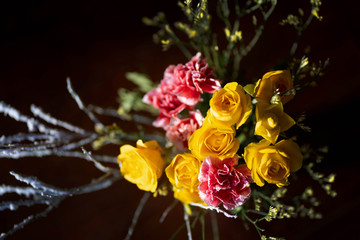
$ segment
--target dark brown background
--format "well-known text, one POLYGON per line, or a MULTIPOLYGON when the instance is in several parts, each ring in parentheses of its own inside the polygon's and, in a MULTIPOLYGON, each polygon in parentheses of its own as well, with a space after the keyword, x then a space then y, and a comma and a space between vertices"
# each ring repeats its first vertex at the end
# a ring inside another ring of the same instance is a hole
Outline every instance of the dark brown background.
MULTIPOLYGON (((66 77, 70 77, 74 88, 85 102, 107 107, 117 107, 116 100, 117 88, 126 86, 133 87, 125 82, 124 74, 129 71, 145 72, 155 81, 160 81, 164 70, 170 64, 182 63, 187 61, 176 49, 166 52, 161 51, 161 47, 153 44, 151 36, 155 30, 140 23, 143 16, 154 16, 157 11, 165 11, 172 21, 181 15, 174 1, 107 1, 9 1, 0 3, 0 99, 28 114, 32 103, 56 117, 91 130, 92 124, 77 107, 66 90, 66 77)), ((267 233, 292 239, 355 239, 358 235, 359 193, 360 187, 358 173, 360 166, 357 151, 359 96, 360 85, 359 56, 359 27, 357 8, 349 3, 337 1, 324 1, 320 13, 325 19, 321 22, 315 21, 304 34, 297 56, 301 56, 301 49, 311 44, 310 60, 319 61, 330 57, 330 65, 316 87, 306 90, 287 106, 287 110, 293 117, 305 111, 309 114, 307 122, 313 129, 313 133, 301 136, 316 146, 328 145, 330 150, 320 169, 326 173, 337 172, 337 177, 334 186, 339 196, 333 199, 327 196, 314 184, 322 203, 318 209, 325 216, 322 220, 296 219, 261 224, 268 229, 267 233)), ((68 199, 45 218, 40 219, 13 235, 8 239, 121 239, 125 237, 132 216, 143 193, 127 181, 121 181, 105 190, 68 199)), ((100 174, 92 165, 84 160, 65 158, 47 157, 39 159, 1 160, 0 179, 2 184, 19 184, 7 173, 12 170, 21 173, 38 176, 41 180, 60 187, 72 187, 87 183, 100 174)), ((272 68, 289 50, 294 37, 290 29, 277 24, 289 13, 295 13, 298 6, 307 7, 309 1, 279 1, 279 5, 267 25, 262 38, 252 52, 244 59, 241 71, 250 83, 272 68)), ((172 196, 150 199, 140 219, 133 239, 167 239, 182 223, 182 210, 180 205, 170 214, 165 223, 159 225, 158 220, 164 210, 172 201, 172 196)), ((257 239, 257 232, 252 228, 246 232, 242 223, 219 216, 221 239, 257 239)), ((22 208, 16 212, 4 211, 0 213, 0 232, 6 231, 26 216, 39 211, 42 207, 22 208)), ((25 131, 25 126, 16 123, 10 119, 1 117, 0 135, 25 131)), ((306 175, 300 172, 298 183, 294 183, 292 188, 301 191, 308 182, 306 175)), ((106 149, 108 154, 118 155, 118 147, 106 149)), ((206 225, 207 237, 211 235, 210 225, 206 225)), ((187 238, 183 230, 178 239, 187 238)), ((194 238, 199 239, 201 235, 195 230, 194 238)))

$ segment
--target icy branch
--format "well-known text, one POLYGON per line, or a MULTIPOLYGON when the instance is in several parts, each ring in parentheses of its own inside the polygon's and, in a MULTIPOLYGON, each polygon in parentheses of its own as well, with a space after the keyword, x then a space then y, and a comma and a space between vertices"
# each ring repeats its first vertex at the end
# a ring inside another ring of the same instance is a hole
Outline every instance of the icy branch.
POLYGON ((198 207, 209 210, 214 210, 219 213, 221 213, 225 216, 229 218, 235 218, 235 220, 238 216, 237 215, 233 215, 226 212, 217 207, 207 206, 205 206, 201 204, 194 203, 190 203, 190 205, 198 207))
POLYGON ((20 113, 18 110, 5 103, 1 101, 0 102, 0 113, 2 113, 6 116, 8 116, 16 120, 17 121, 26 123, 29 131, 33 132, 37 130, 40 132, 49 134, 51 135, 55 135, 59 133, 57 130, 49 128, 42 124, 38 121, 36 119, 32 118, 20 113))
POLYGON ((85 107, 82 101, 78 95, 73 89, 71 83, 70 78, 68 78, 66 79, 67 83, 67 88, 69 92, 73 98, 76 102, 79 108, 87 114, 90 119, 94 122, 94 124, 102 129, 104 129, 104 126, 95 116, 89 109, 85 107))
POLYGON ((184 219, 186 226, 188 238, 190 240, 192 240, 192 236, 190 223, 189 216, 185 207, 184 208, 184 219))
POLYGON ((91 156, 91 152, 87 152, 82 146, 81 148, 83 152, 86 157, 86 159, 94 163, 94 166, 99 170, 105 173, 109 173, 111 170, 110 168, 106 167, 96 160, 91 156))
POLYGON ((11 171, 10 174, 13 175, 16 179, 29 185, 35 189, 41 190, 41 196, 51 197, 62 196, 67 194, 68 193, 67 191, 63 191, 59 189, 46 184, 42 182, 35 177, 31 176, 27 176, 11 171))
POLYGON ((0 196, 1 196, 8 193, 15 193, 19 195, 23 195, 27 197, 29 197, 38 193, 38 191, 30 187, 23 187, 11 186, 1 185, 0 188, 0 196))
POLYGON ((176 198, 171 205, 166 208, 161 217, 159 221, 160 223, 164 223, 163 222, 170 211, 175 207, 178 202, 178 201, 176 198))
POLYGON ((139 217, 147 201, 150 196, 150 192, 146 192, 143 196, 134 214, 130 228, 128 230, 127 237, 126 235, 125 240, 129 240, 131 237, 133 233, 135 227, 137 223, 139 217))
POLYGON ((24 195, 28 197, 32 196, 32 199, 2 202, 0 204, 0 211, 8 209, 13 211, 18 209, 20 207, 28 207, 40 204, 49 206, 45 210, 39 213, 29 216, 19 223, 14 225, 7 233, 2 233, 0 236, 0 240, 5 238, 37 219, 41 217, 45 217, 48 213, 59 205, 65 198, 77 195, 84 194, 104 189, 112 185, 116 181, 122 178, 120 172, 114 170, 105 174, 99 178, 86 185, 69 189, 61 189, 42 182, 35 177, 22 175, 14 172, 10 172, 16 179, 31 186, 32 187, 26 187, 0 186, 0 195, 8 193, 16 193, 19 195, 24 195))
POLYGON ((72 132, 80 134, 84 134, 85 132, 85 130, 78 127, 72 125, 66 122, 58 120, 48 114, 43 112, 42 109, 34 105, 31 105, 31 110, 34 115, 55 126, 58 126, 68 130, 72 132))
POLYGON ((19 223, 14 225, 13 228, 6 233, 1 233, 0 238, 0 240, 4 239, 14 233, 18 230, 22 229, 24 227, 28 224, 32 222, 41 217, 45 217, 50 211, 56 207, 58 206, 56 205, 51 205, 48 207, 43 211, 37 214, 33 215, 31 215, 19 223))

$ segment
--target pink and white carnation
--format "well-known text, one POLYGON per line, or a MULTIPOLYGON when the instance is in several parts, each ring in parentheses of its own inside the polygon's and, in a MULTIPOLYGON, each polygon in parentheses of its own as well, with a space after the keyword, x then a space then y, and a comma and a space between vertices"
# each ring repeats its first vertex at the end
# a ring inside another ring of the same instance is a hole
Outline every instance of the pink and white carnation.
POLYGON ((222 203, 225 209, 230 210, 244 203, 249 199, 251 191, 250 187, 250 183, 253 182, 250 171, 245 164, 235 167, 238 163, 238 156, 222 160, 212 157, 205 158, 202 164, 198 178, 200 182, 199 186, 198 186, 200 198, 209 205, 216 207, 222 203))
POLYGON ((190 111, 189 113, 190 117, 184 119, 174 118, 170 124, 166 129, 166 136, 168 139, 175 147, 179 152, 183 152, 187 150, 188 148, 188 141, 190 137, 193 133, 196 130, 201 127, 204 120, 204 118, 200 112, 200 111, 196 110, 194 111, 190 111))
POLYGON ((176 65, 171 65, 166 68, 163 78, 157 88, 150 91, 144 96, 143 101, 144 102, 160 110, 159 116, 153 125, 157 127, 162 127, 165 129, 170 122, 172 118, 176 119, 178 114, 185 109, 192 110, 201 99, 201 95, 203 92, 212 93, 221 88, 220 81, 215 79, 213 72, 214 68, 209 67, 205 59, 200 59, 202 53, 197 53, 189 62, 184 65, 180 64, 176 65))
POLYGON ((191 89, 199 93, 207 92, 208 93, 213 93, 217 90, 221 88, 220 80, 215 79, 215 75, 213 74, 214 68, 208 66, 206 59, 201 59, 201 53, 199 52, 187 63, 181 67, 177 67, 174 72, 181 83, 191 89))

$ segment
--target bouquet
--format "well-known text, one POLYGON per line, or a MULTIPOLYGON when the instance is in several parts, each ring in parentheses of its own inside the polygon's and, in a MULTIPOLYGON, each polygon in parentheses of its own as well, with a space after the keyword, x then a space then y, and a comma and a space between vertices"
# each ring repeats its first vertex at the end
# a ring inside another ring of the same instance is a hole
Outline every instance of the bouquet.
POLYGON ((336 193, 331 187, 336 174, 326 176, 313 170, 314 165, 320 162, 327 151, 326 147, 316 149, 297 138, 302 131, 311 131, 304 123, 305 115, 291 116, 287 113, 287 104, 305 89, 314 85, 317 78, 322 75, 329 61, 311 62, 305 54, 299 58, 295 56, 301 36, 313 19, 323 19, 319 14, 321 2, 317 0, 310 0, 309 10, 299 9, 297 14, 289 14, 279 25, 292 25, 298 37, 293 44, 287 57, 277 66, 253 77, 258 80, 252 82, 239 75, 240 64, 257 43, 263 32, 266 23, 278 3, 274 0, 235 2, 220 0, 214 5, 205 0, 195 1, 188 0, 178 3, 187 21, 171 24, 167 22, 165 14, 161 13, 151 19, 144 16, 143 23, 160 29, 153 37, 166 50, 173 46, 177 46, 187 59, 182 63, 169 63, 160 82, 155 83, 145 73, 129 72, 126 78, 137 86, 134 90, 119 88, 119 106, 118 110, 89 105, 85 105, 67 78, 67 88, 80 110, 84 111, 94 124, 94 131, 90 131, 55 118, 35 105, 31 106, 32 117, 26 115, 4 102, 0 102, 0 112, 27 125, 28 132, 0 137, 0 157, 13 158, 53 156, 84 158, 92 163, 104 175, 85 185, 68 189, 56 187, 43 182, 33 176, 28 176, 12 171, 11 175, 29 187, 2 185, 0 189, 1 196, 12 192, 20 196, 20 200, 1 202, 1 210, 16 210, 22 206, 46 205, 46 209, 26 218, 1 235, 1 239, 5 238, 37 219, 46 215, 68 197, 85 194, 106 188, 123 178, 144 193, 137 208, 125 239, 130 239, 136 229, 136 225, 143 209, 151 195, 161 201, 163 196, 172 196, 175 202, 165 209, 160 221, 166 223, 166 218, 176 206, 183 206, 184 224, 170 237, 174 239, 182 229, 186 229, 188 239, 193 239, 192 228, 201 227, 203 240, 207 234, 205 230, 206 215, 211 215, 213 237, 218 237, 219 230, 216 223, 216 213, 240 222, 248 228, 256 231, 261 239, 277 239, 269 235, 258 223, 275 219, 302 217, 321 218, 322 214, 314 209, 319 203, 311 186, 305 186, 302 192, 295 194, 288 194, 292 182, 296 181, 296 172, 303 168, 314 181, 318 182, 329 195, 335 197, 336 193), (95 152, 109 144, 120 145, 118 156, 95 154, 87 150, 89 144, 95 152), (121 128, 120 121, 132 121, 139 130, 133 134, 121 128), (240 20, 250 21, 254 28, 253 36, 241 30, 240 20), (107 125, 98 119, 99 114, 117 119, 113 124, 107 125))

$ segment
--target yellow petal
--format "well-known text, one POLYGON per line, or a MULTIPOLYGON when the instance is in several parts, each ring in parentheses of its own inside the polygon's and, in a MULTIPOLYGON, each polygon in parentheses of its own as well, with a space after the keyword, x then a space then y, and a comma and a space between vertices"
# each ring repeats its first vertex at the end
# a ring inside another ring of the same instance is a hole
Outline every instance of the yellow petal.
POLYGON ((296 143, 291 140, 283 140, 276 144, 276 146, 281 152, 285 152, 289 160, 290 170, 292 172, 294 172, 300 169, 302 165, 303 157, 300 148, 296 143))

